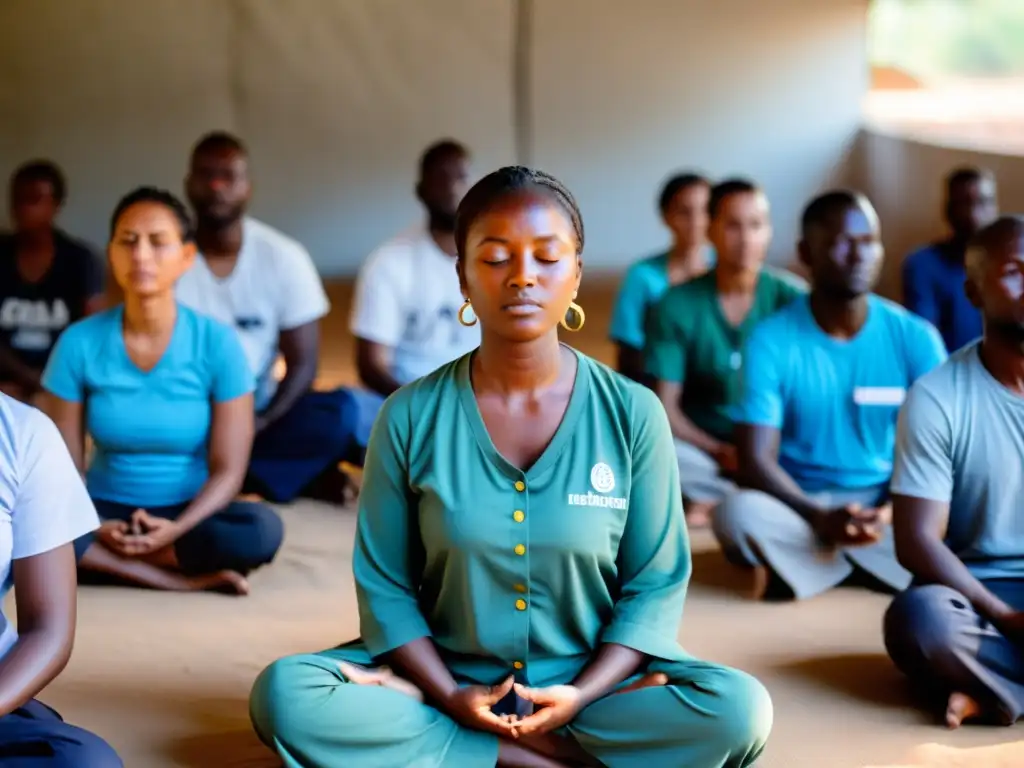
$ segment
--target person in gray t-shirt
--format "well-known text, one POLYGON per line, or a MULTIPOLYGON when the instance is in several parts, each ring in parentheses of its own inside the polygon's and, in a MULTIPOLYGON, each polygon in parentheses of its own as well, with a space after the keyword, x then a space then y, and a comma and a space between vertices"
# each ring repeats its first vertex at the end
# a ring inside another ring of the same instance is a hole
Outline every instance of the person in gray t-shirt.
POLYGON ((970 299, 983 312, 984 339, 964 348, 913 386, 899 416, 895 465, 891 486, 897 554, 902 565, 915 576, 914 584, 894 600, 884 619, 885 642, 891 658, 911 679, 937 694, 936 705, 945 707, 945 721, 952 729, 971 719, 1010 724, 1024 715, 1024 313, 1024 217, 1003 217, 977 234, 968 250, 966 291, 970 299))

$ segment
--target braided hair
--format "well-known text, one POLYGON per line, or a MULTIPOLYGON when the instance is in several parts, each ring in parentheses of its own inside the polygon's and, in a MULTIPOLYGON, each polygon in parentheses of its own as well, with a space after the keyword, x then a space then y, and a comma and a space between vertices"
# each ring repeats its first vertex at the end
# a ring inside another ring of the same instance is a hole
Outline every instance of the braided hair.
POLYGON ((521 166, 507 166, 486 175, 469 190, 460 203, 456 214, 455 237, 458 258, 463 259, 469 229, 474 221, 503 197, 523 191, 539 191, 549 196, 560 205, 571 221, 576 239, 576 251, 578 256, 582 252, 584 244, 584 227, 579 207, 573 195, 562 182, 545 172, 521 166))
POLYGON ((165 190, 149 186, 143 186, 136 189, 124 196, 118 203, 113 212, 110 223, 111 239, 116 231, 118 222, 127 209, 139 203, 151 203, 163 206, 173 214, 178 222, 183 243, 193 242, 195 238, 191 217, 187 208, 175 195, 165 190))

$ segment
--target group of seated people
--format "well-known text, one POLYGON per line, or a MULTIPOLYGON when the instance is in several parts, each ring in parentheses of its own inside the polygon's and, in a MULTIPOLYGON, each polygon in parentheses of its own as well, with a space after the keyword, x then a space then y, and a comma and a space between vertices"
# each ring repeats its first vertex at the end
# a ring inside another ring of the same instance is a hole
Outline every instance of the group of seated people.
POLYGON ((374 251, 359 273, 351 322, 361 387, 316 391, 320 323, 330 306, 310 256, 300 244, 246 214, 251 189, 246 149, 237 137, 214 132, 194 145, 185 186, 190 209, 167 191, 143 186, 124 197, 113 210, 107 254, 112 291, 93 252, 55 227, 65 183, 51 163, 26 164, 11 179, 14 232, 0 243, 11 281, 0 285, 1 462, 0 565, 17 591, 19 627, 0 620, 0 765, 106 768, 121 761, 100 738, 71 726, 34 698, 67 662, 73 636, 76 572, 159 589, 248 592, 247 574, 275 559, 284 525, 267 502, 345 498, 343 459, 364 464, 354 556, 361 639, 325 651, 282 659, 262 672, 249 708, 257 735, 291 767, 441 765, 519 768, 753 765, 769 740, 773 706, 765 688, 746 673, 692 657, 676 642, 691 569, 687 528, 709 522, 727 558, 751 570, 755 596, 807 598, 849 581, 898 593, 885 617, 885 643, 896 664, 940 702, 949 726, 972 719, 1014 722, 1024 710, 1023 544, 1011 513, 1024 485, 1013 470, 1024 456, 1024 218, 997 217, 993 177, 970 169, 950 176, 947 215, 953 235, 906 260, 908 310, 872 294, 883 260, 878 216, 863 195, 839 189, 814 198, 802 215, 799 257, 811 283, 764 264, 772 233, 768 198, 756 185, 738 178, 713 185, 696 174, 671 179, 659 202, 674 241, 671 251, 633 265, 623 283, 610 332, 619 349, 617 372, 562 344, 558 332, 582 329, 583 221, 572 193, 551 175, 521 167, 501 168, 470 186, 470 153, 455 141, 438 142, 423 154, 416 191, 427 221, 374 251))

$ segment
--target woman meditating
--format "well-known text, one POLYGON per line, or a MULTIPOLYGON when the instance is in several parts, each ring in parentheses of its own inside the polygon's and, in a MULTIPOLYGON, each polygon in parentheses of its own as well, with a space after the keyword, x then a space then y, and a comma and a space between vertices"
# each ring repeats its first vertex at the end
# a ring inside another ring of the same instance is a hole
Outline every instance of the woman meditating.
POLYGON ((292 768, 480 767, 739 768, 753 764, 765 745, 772 722, 771 701, 762 685, 744 673, 690 657, 676 642, 691 565, 672 439, 665 413, 652 392, 558 342, 558 324, 578 331, 585 316, 574 300, 581 280, 583 229, 575 199, 554 177, 524 168, 504 168, 482 179, 460 203, 456 231, 459 276, 466 299, 459 318, 482 327, 480 348, 398 391, 385 403, 369 441, 353 559, 362 638, 341 648, 280 659, 260 675, 251 694, 251 716, 258 735, 292 768))
POLYGON ((164 590, 219 590, 242 595, 248 592, 246 573, 272 560, 281 544, 284 530, 279 516, 264 504, 235 501, 247 468, 254 431, 252 374, 233 329, 175 303, 174 284, 197 255, 187 210, 172 194, 143 187, 123 198, 113 214, 108 252, 112 275, 125 296, 123 304, 70 325, 60 338, 43 374, 47 411, 57 425, 80 471, 84 465, 84 436, 91 434, 96 452, 85 475, 87 487, 103 523, 97 533, 84 535, 76 543, 80 570, 97 572, 128 582, 164 590))

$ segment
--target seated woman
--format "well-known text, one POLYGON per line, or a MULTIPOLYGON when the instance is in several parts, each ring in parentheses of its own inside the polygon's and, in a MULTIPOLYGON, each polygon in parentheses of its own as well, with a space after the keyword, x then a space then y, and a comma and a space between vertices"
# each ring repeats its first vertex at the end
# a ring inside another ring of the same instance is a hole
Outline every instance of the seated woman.
POLYGON ((418 764, 464 768, 558 766, 737 768, 752 765, 764 747, 772 722, 772 704, 762 684, 742 672, 692 658, 676 642, 691 565, 672 439, 665 412, 652 392, 558 342, 557 325, 578 331, 585 317, 574 300, 581 280, 583 228, 575 200, 559 181, 526 168, 504 168, 482 179, 459 205, 456 235, 459 275, 466 301, 459 313, 463 323, 481 322, 481 347, 400 390, 386 402, 369 441, 353 560, 363 638, 339 648, 277 660, 255 682, 250 705, 256 733, 291 766, 383 768, 418 764))
POLYGON ((247 572, 271 561, 282 543, 283 527, 279 517, 264 504, 234 501, 246 473, 254 430, 252 373, 233 329, 175 303, 174 284, 197 255, 187 211, 170 193, 143 187, 123 198, 113 214, 108 252, 112 274, 124 294, 124 304, 75 323, 62 334, 43 374, 47 410, 60 430, 80 471, 84 464, 84 433, 91 434, 96 452, 86 475, 87 487, 104 522, 97 533, 84 536, 76 543, 80 568, 156 589, 179 590, 217 589, 240 594, 248 593, 247 572))
POLYGON ((39 411, 0 394, 0 603, 13 585, 17 607, 17 628, 0 612, 0 764, 6 768, 120 768, 122 763, 109 745, 91 733, 65 723, 56 712, 33 698, 67 666, 75 635, 77 589, 73 541, 80 536, 99 527, 99 520, 59 433, 52 422, 39 411))

